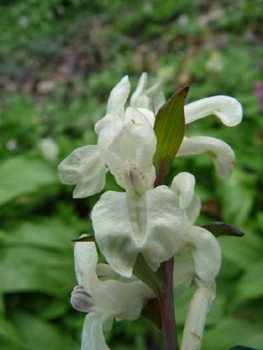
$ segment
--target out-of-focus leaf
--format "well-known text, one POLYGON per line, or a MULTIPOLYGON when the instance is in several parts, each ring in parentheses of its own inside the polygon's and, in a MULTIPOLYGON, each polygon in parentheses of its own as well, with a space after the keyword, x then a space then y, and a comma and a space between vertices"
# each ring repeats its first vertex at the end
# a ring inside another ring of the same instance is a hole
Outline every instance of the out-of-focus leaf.
POLYGON ((205 330, 202 342, 202 350, 211 350, 209 349, 217 350, 228 349, 236 344, 240 344, 244 346, 250 346, 259 348, 263 345, 263 340, 262 325, 255 323, 250 322, 246 320, 240 320, 231 317, 223 318, 214 328, 205 330))
POLYGON ((236 168, 233 173, 231 177, 226 181, 217 181, 217 189, 221 204, 221 210, 224 221, 230 222, 236 226, 241 227, 245 224, 247 220, 253 204, 256 193, 256 189, 255 185, 256 179, 255 174, 246 173, 236 168))
POLYGON ((27 350, 48 350, 72 350, 73 346, 71 336, 66 332, 61 330, 54 324, 50 324, 45 322, 34 316, 21 312, 16 312, 11 315, 11 319, 17 328, 20 332, 24 340, 23 345, 25 345, 27 350))
POLYGON ((248 271, 247 270, 243 276, 242 276, 237 285, 237 293, 239 298, 244 299, 248 299, 257 298, 263 296, 263 280, 262 276, 263 268, 263 260, 261 260, 253 265, 248 271))
POLYGON ((13 324, 2 315, 0 315, 0 338, 3 338, 15 344, 17 344, 21 343, 22 339, 21 335, 19 333, 13 324))
POLYGON ((235 237, 219 238, 219 241, 223 257, 223 259, 226 258, 231 262, 235 264, 241 268, 246 270, 256 262, 262 258, 263 244, 263 240, 261 239, 254 233, 248 229, 244 229, 246 235, 240 239, 236 239, 235 237))
POLYGON ((59 297, 62 295, 69 294, 76 282, 75 279, 73 266, 74 266, 73 254, 64 253, 56 250, 52 250, 35 247, 19 247, 5 246, 0 248, 0 282, 1 280, 0 291, 6 293, 32 291, 44 292, 59 297))
POLYGON ((159 110, 157 114, 154 126, 154 130, 157 138, 157 148, 153 159, 153 163, 156 169, 156 183, 160 185, 162 178, 167 175, 174 160, 174 158, 180 146, 184 136, 185 127, 184 110, 184 102, 190 87, 185 87, 173 95, 159 110))
POLYGON ((59 300, 55 299, 57 300, 54 300, 47 305, 46 304, 46 308, 42 310, 39 314, 40 315, 42 319, 47 319, 45 320, 54 319, 63 316, 68 310, 71 306, 69 303, 67 304, 66 305, 64 301, 59 300))
POLYGON ((74 228, 65 224, 60 220, 55 218, 44 219, 33 222, 25 221, 27 222, 22 222, 16 226, 14 230, 10 232, 0 232, 0 240, 6 244, 14 246, 36 246, 40 248, 47 248, 56 249, 60 251, 73 251, 73 244, 71 241, 71 239, 78 236, 78 232, 75 232, 74 228))
POLYGON ((39 187, 47 185, 58 182, 58 177, 54 168, 49 164, 42 160, 37 159, 33 160, 29 160, 22 156, 18 156, 8 159, 1 164, 0 171, 0 204, 3 204, 13 199, 18 196, 36 191, 39 187))
POLYGON ((244 234, 244 233, 233 225, 227 223, 221 222, 212 222, 202 226, 204 228, 212 233, 215 237, 226 236, 242 237, 244 234))
POLYGON ((261 349, 257 349, 249 347, 237 345, 238 346, 235 346, 227 350, 259 350, 261 349))

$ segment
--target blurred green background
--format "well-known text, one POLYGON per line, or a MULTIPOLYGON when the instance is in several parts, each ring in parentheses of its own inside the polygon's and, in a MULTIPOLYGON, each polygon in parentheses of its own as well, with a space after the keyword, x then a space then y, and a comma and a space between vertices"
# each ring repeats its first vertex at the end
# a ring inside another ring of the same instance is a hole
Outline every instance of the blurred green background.
MULTIPOLYGON (((124 75, 129 74, 133 90, 141 73, 147 71, 150 77, 150 85, 161 79, 167 99, 182 86, 190 85, 188 102, 209 96, 223 94, 235 97, 244 105, 244 121, 234 128, 224 127, 215 116, 203 119, 187 126, 187 135, 204 135, 217 137, 229 143, 235 151, 237 159, 233 175, 227 182, 217 179, 210 157, 203 155, 175 160, 173 168, 167 179, 167 185, 179 171, 191 171, 197 179, 196 191, 204 202, 198 225, 220 220, 234 224, 246 233, 244 238, 223 237, 219 239, 222 248, 223 262, 217 281, 217 297, 208 316, 202 346, 203 350, 225 350, 234 345, 240 344, 263 348, 263 160, 263 29, 262 0, 226 0, 217 2, 209 0, 134 0, 130 2, 122 0, 29 0, 11 1, 5 0, 0 7, 0 110, 1 116, 0 159, 0 350, 66 350, 79 349, 84 315, 72 309, 69 303, 70 293, 76 284, 73 265, 73 243, 69 240, 76 238, 83 232, 92 233, 90 212, 100 195, 85 199, 72 200, 73 187, 62 185, 57 177, 57 164, 76 148, 88 144, 96 144, 96 136, 93 130, 94 123, 104 116, 109 92, 124 75)), ((148 320, 141 318, 133 322, 115 322, 112 332, 106 335, 107 343, 115 350, 146 349, 161 349, 161 335, 148 320)), ((180 339, 189 300, 194 290, 192 287, 177 299, 175 311, 180 339)), ((109 174, 105 190, 117 188, 109 174)))

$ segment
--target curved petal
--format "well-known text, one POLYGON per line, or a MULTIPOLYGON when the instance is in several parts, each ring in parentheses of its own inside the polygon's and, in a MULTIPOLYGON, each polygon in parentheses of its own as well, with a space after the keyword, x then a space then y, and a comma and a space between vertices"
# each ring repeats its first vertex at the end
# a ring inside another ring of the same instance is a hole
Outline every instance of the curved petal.
POLYGON ((139 82, 135 91, 132 95, 131 98, 131 107, 139 109, 147 109, 151 111, 154 111, 154 113, 157 113, 160 108, 165 102, 165 97, 163 92, 159 83, 157 83, 153 86, 150 88, 146 90, 147 84, 147 80, 148 78, 147 73, 142 73, 139 82))
POLYGON ((79 285, 83 285, 86 292, 90 294, 95 286, 97 286, 99 281, 98 282, 97 277, 95 271, 98 259, 98 256, 95 244, 94 242, 76 242, 74 248, 75 273, 79 285))
POLYGON ((165 102, 165 97, 163 92, 159 83, 156 83, 156 84, 147 90, 147 92, 146 92, 149 99, 149 104, 148 108, 154 111, 155 115, 162 106, 165 102))
POLYGON ((187 289, 196 275, 194 261, 189 248, 185 248, 174 255, 174 262, 173 279, 173 283, 174 293, 176 297, 178 296, 187 289))
POLYGON ((100 153, 97 145, 90 145, 82 147, 76 149, 66 158, 58 165, 58 172, 62 183, 67 184, 77 184, 91 179, 97 175, 101 170, 104 164, 104 161, 100 153))
POLYGON ((216 238, 208 231, 201 227, 193 226, 186 231, 184 238, 185 241, 190 243, 191 254, 192 254, 195 264, 195 268, 197 276, 202 280, 207 281, 214 279, 218 273, 220 269, 221 263, 221 253, 219 244, 216 238))
POLYGON ((150 110, 145 108, 135 108, 146 117, 150 123, 153 129, 155 121, 155 116, 153 112, 153 111, 150 110))
POLYGON ((124 106, 128 98, 130 90, 130 85, 129 81, 128 76, 125 76, 112 90, 109 97, 108 101, 107 110, 107 114, 114 112, 121 118, 124 116, 124 110, 125 112, 124 106))
POLYGON ((129 196, 125 193, 119 193, 110 191, 103 194, 100 200, 95 206, 92 212, 92 218, 96 239, 101 251, 113 269, 120 274, 129 278, 132 274, 133 267, 139 252, 143 254, 149 266, 154 270, 158 268, 161 262, 167 260, 173 256, 180 244, 184 229, 184 222, 183 213, 178 204, 178 197, 170 189, 165 186, 160 186, 154 189, 146 191, 142 196, 129 196))
POLYGON ((184 214, 186 222, 189 225, 193 225, 200 213, 201 209, 201 202, 200 197, 195 194, 189 206, 184 210, 184 214))
POLYGON ((85 317, 85 319, 83 327, 81 345, 81 350, 108 350, 110 349, 107 345, 104 338, 102 327, 103 322, 102 315, 92 312, 85 317))
POLYGON ((103 166, 99 173, 94 177, 92 179, 81 182, 75 187, 73 194, 73 198, 84 198, 90 196, 91 196, 102 191, 105 185, 106 173, 106 169, 104 163, 103 166))
POLYGON ((137 87, 134 93, 132 94, 131 99, 131 107, 136 108, 140 108, 138 107, 144 108, 148 108, 148 98, 146 95, 146 91, 148 76, 146 72, 143 72, 141 76, 138 83, 137 87))
POLYGON ((195 178, 191 173, 186 172, 182 172, 177 175, 174 178, 171 185, 171 190, 172 190, 176 193, 179 198, 179 200, 180 208, 184 209, 187 208, 193 199, 194 196, 195 178))
POLYGON ((232 149, 229 145, 222 141, 218 139, 210 137, 200 136, 195 136, 193 137, 184 137, 183 141, 176 156, 177 157, 192 155, 207 153, 210 157, 214 164, 217 174, 219 178, 225 180, 229 178, 233 170, 234 165, 235 161, 235 155, 232 149))
POLYGON ((185 106, 185 117, 186 125, 194 121, 205 117, 211 115, 215 115, 220 118, 223 123, 228 126, 235 126, 241 122, 243 113, 241 104, 234 98, 227 96, 220 95, 207 98, 205 98, 189 104, 185 106))

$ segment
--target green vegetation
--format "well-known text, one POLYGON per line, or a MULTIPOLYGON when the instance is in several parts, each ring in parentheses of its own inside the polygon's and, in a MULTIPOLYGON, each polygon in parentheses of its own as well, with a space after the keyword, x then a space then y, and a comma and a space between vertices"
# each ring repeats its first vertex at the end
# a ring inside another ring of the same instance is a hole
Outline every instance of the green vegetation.
MULTIPOLYGON (((219 237, 223 256, 222 268, 217 280, 217 298, 208 315, 202 350, 225 350, 237 344, 261 348, 263 343, 263 278, 263 118, 259 101, 260 93, 262 101, 263 88, 255 90, 256 81, 263 81, 262 0, 228 0, 219 2, 198 0, 135 0, 130 3, 123 0, 45 0, 23 0, 0 6, 0 144, 0 229, 0 347, 4 350, 66 350, 79 349, 84 315, 72 309, 69 303, 70 294, 76 283, 73 266, 73 244, 69 239, 75 239, 82 233, 92 234, 90 211, 100 195, 81 200, 72 200, 72 187, 60 184, 57 174, 57 164, 77 147, 96 143, 96 136, 93 130, 94 123, 104 116, 109 92, 124 75, 129 74, 133 87, 137 85, 138 78, 143 71, 149 72, 150 84, 161 78, 167 99, 183 86, 190 85, 187 102, 209 96, 223 94, 235 97, 243 104, 244 120, 238 127, 230 128, 222 125, 214 116, 193 123, 186 127, 186 135, 205 135, 219 138, 230 144, 236 153, 236 163, 233 176, 227 181, 218 180, 208 154, 176 160, 166 183, 179 171, 189 171, 195 175, 197 183, 196 191, 203 201, 202 214, 197 224, 204 225, 212 221, 223 221, 233 224, 245 233, 245 237, 219 237), (58 154, 46 159, 41 150, 42 139, 52 139, 58 147, 58 154)), ((160 348, 161 338, 156 327, 142 317, 134 322, 116 322, 111 333, 106 334, 106 340, 114 350, 136 349, 141 350, 160 348)), ((176 316, 180 339, 189 300, 193 292, 193 286, 176 300, 176 316)), ((109 174, 106 189, 115 185, 109 174)))

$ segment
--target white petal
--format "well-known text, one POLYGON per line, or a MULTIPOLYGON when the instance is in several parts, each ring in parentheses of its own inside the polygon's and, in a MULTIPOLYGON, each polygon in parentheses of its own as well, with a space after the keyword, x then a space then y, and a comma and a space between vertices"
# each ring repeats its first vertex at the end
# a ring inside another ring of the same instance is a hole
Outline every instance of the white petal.
POLYGON ((131 107, 136 108, 140 108, 138 107, 144 108, 148 108, 148 96, 147 98, 145 91, 146 93, 147 81, 148 77, 146 72, 143 72, 141 76, 138 83, 137 87, 134 93, 132 94, 131 99, 131 107))
POLYGON ((97 145, 90 145, 82 147, 76 149, 66 158, 59 164, 58 169, 59 176, 63 184, 78 184, 85 181, 89 180, 96 176, 101 170, 104 164, 104 161, 100 153, 97 145))
POLYGON ((217 174, 219 178, 225 180, 229 178, 233 170, 234 165, 235 161, 235 157, 234 153, 232 149, 229 145, 222 141, 218 139, 210 137, 200 136, 196 136, 192 137, 184 137, 183 141, 176 156, 177 157, 192 155, 207 153, 211 158, 214 164, 217 174))
POLYGON ((156 147, 156 137, 151 125, 146 117, 138 111, 132 108, 128 108, 122 121, 116 117, 113 122, 104 127, 100 132, 100 136, 98 142, 99 149, 104 159, 112 174, 120 178, 115 180, 124 188, 124 184, 122 183, 124 170, 123 168, 124 164, 128 161, 135 163, 142 172, 142 176, 146 176, 150 175, 151 179, 155 180, 155 171, 152 162, 156 147))
POLYGON ((241 104, 234 98, 227 96, 220 95, 207 98, 205 98, 189 104, 185 106, 185 117, 186 125, 194 121, 205 117, 211 115, 215 115, 221 119, 222 123, 228 126, 235 126, 241 122, 243 113, 241 104))
POLYGON ((148 108, 152 110, 153 109, 156 115, 158 111, 162 106, 165 102, 165 97, 163 92, 159 83, 156 83, 153 87, 149 88, 146 93, 149 99, 149 106, 148 108))
POLYGON ((219 244, 216 238, 208 231, 201 227, 193 226, 187 231, 184 237, 185 241, 190 242, 191 251, 195 264, 196 273, 201 280, 208 281, 213 279, 218 273, 220 269, 221 261, 221 253, 219 244))
POLYGON ((150 88, 146 90, 147 84, 147 73, 143 73, 141 76, 136 90, 131 97, 131 107, 139 109, 147 109, 155 112, 155 114, 157 113, 160 108, 165 102, 165 97, 159 83, 157 83, 153 86, 150 88))
POLYGON ((130 90, 130 85, 129 81, 128 76, 125 76, 112 90, 109 97, 107 108, 107 114, 114 112, 120 117, 122 118, 124 114, 124 106, 128 98, 130 90))
POLYGON ((160 186, 152 190, 148 190, 144 195, 136 197, 127 196, 127 193, 106 192, 95 206, 92 212, 92 218, 96 239, 101 251, 113 269, 117 272, 126 277, 131 277, 133 267, 139 252, 143 254, 149 266, 154 270, 158 268, 161 262, 167 260, 174 255, 180 244, 180 240, 183 234, 184 228, 184 224, 183 213, 178 204, 178 197, 170 189, 165 186, 160 186))
POLYGON ((94 288, 98 285, 97 281, 97 277, 95 273, 98 257, 96 247, 94 242, 76 242, 74 248, 75 271, 77 280, 79 284, 83 286, 86 292, 90 294, 94 288))
POLYGON ((102 316, 99 314, 92 312, 86 316, 83 327, 81 345, 81 350, 108 350, 110 349, 107 345, 104 338, 102 327, 102 316))
POLYGON ((105 185, 105 179, 106 169, 104 164, 103 166, 99 173, 93 178, 92 179, 81 182, 75 187, 73 194, 73 198, 84 198, 90 196, 91 196, 102 191, 105 185))
POLYGON ((173 280, 174 296, 177 297, 188 288, 190 284, 196 275, 195 270, 195 266, 194 261, 189 248, 185 248, 174 255, 174 261, 173 280))
POLYGON ((201 201, 199 197, 195 194, 191 202, 188 207, 184 210, 184 212, 186 223, 188 223, 188 225, 193 225, 196 220, 200 214, 201 208, 201 201))
POLYGON ((176 176, 174 178, 171 185, 171 190, 172 190, 178 195, 179 199, 179 203, 181 208, 184 209, 189 206, 193 198, 194 194, 195 181, 195 177, 191 174, 187 172, 183 172, 181 173, 180 173, 176 176))
POLYGON ((150 110, 145 108, 135 108, 140 112, 147 118, 150 123, 153 128, 154 126, 155 120, 155 116, 153 112, 153 111, 150 110))

